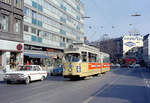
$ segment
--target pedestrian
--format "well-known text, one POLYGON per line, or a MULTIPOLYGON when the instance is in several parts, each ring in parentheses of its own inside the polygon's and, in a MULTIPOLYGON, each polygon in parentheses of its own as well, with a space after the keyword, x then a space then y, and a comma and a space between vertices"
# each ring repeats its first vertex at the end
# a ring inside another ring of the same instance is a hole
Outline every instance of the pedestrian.
POLYGON ((26 65, 30 65, 29 60, 28 62, 27 60, 26 65))
POLYGON ((34 65, 33 60, 31 60, 30 63, 32 65, 34 65))
POLYGON ((31 68, 29 66, 30 64, 28 60, 26 63, 27 67, 25 68, 28 70, 31 68))
POLYGON ((38 65, 38 61, 36 59, 35 61, 35 65, 38 65))

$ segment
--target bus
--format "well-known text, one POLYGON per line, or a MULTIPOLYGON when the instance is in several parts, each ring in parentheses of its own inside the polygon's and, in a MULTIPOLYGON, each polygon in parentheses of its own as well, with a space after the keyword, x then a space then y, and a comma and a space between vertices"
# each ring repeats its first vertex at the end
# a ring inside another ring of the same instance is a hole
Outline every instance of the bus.
POLYGON ((75 79, 80 78, 84 78, 89 76, 98 75, 102 73, 106 73, 106 72, 110 71, 110 63, 109 54, 102 52, 99 51, 99 49, 92 46, 87 45, 82 43, 74 43, 64 50, 64 54, 63 71, 63 77, 66 78, 75 79))

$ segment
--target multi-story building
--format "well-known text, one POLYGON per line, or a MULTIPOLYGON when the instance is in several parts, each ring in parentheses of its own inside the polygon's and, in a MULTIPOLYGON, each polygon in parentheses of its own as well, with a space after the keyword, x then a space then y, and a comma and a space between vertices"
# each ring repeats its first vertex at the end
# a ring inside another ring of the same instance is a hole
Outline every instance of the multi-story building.
MULTIPOLYGON (((124 35, 122 39, 123 41, 123 56, 127 56, 128 52, 131 51, 129 52, 133 51, 131 49, 135 48, 136 46, 136 48, 139 47, 143 47, 143 36, 139 35, 124 35)), ((134 50, 135 50, 136 49, 134 49, 134 50)))
POLYGON ((143 58, 142 54, 143 50, 142 51, 143 43, 143 36, 142 36, 138 34, 133 34, 131 35, 125 35, 120 38, 117 44, 120 44, 119 48, 116 48, 116 49, 118 53, 117 53, 120 58, 120 61, 121 59, 122 63, 126 63, 131 64, 135 62, 136 62, 140 63, 143 59, 142 56, 143 58))
POLYGON ((144 36, 143 41, 143 57, 146 64, 150 67, 150 34, 148 34, 144 36))
POLYGON ((23 0, 0 0, 0 46, 0 66, 5 66, 9 64, 11 67, 12 68, 16 66, 18 64, 23 64, 23 53, 22 53, 24 48, 23 39, 23 0))
POLYGON ((84 11, 83 12, 84 7, 80 0, 24 0, 24 31, 25 51, 24 53, 25 57, 25 61, 32 59, 37 58, 38 62, 42 61, 41 60, 40 58, 58 57, 59 53, 63 52, 63 49, 67 47, 70 43, 75 42, 84 42, 84 34, 83 25, 84 25, 83 21, 84 11))
POLYGON ((139 61, 143 60, 142 52, 144 51, 142 50, 143 44, 143 36, 139 35, 125 35, 119 38, 109 39, 101 41, 95 42, 94 41, 94 45, 96 45, 99 49, 100 47, 100 51, 105 52, 109 54, 110 54, 110 58, 113 63, 119 62, 118 63, 122 62, 123 64, 124 60, 126 60, 130 61, 137 60, 138 63, 139 61))

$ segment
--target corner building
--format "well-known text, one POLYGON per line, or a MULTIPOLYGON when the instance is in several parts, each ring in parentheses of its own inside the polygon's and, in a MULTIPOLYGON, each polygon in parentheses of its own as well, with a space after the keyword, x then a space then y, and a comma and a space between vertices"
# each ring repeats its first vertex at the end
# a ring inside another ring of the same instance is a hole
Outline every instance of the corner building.
POLYGON ((16 67, 17 65, 22 64, 23 64, 23 51, 24 47, 23 40, 23 6, 24 4, 23 0, 0 0, 0 68, 2 68, 6 66, 6 65, 10 65, 11 69, 16 67))
POLYGON ((35 59, 40 63, 44 65, 49 65, 50 61, 52 64, 51 58, 57 58, 70 43, 75 42, 84 42, 84 32, 83 28, 84 24, 83 20, 84 14, 84 7, 80 0, 24 0, 24 40, 25 46, 24 57, 25 62, 32 59, 35 60, 35 59))

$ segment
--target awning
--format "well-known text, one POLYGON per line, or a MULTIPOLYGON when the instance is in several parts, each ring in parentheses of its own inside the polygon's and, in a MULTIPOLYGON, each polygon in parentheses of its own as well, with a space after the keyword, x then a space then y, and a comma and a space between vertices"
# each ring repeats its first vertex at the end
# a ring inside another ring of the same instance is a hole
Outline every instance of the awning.
POLYGON ((32 58, 50 58, 50 56, 48 56, 41 54, 34 54, 24 53, 24 56, 28 56, 32 58))

